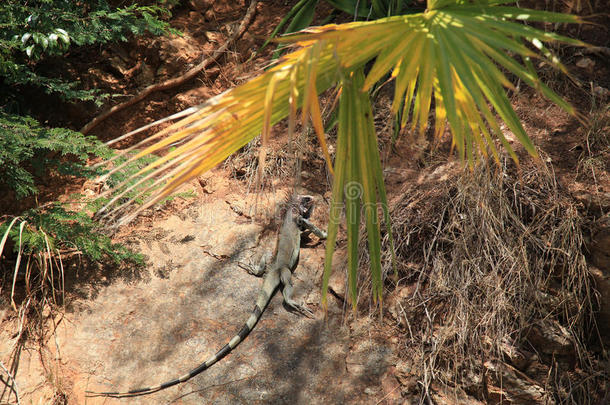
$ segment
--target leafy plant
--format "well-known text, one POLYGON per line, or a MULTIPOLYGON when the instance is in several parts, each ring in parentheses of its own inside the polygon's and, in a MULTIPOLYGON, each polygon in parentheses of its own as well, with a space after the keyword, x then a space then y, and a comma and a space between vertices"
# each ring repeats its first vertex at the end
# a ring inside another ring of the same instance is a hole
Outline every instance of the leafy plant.
MULTIPOLYGON (((511 1, 489 0, 429 0, 425 12, 370 21, 318 27, 281 39, 300 47, 285 56, 263 75, 175 116, 183 119, 150 137, 157 142, 141 150, 134 159, 163 149, 172 144, 180 145, 144 169, 140 175, 156 177, 163 187, 125 217, 125 221, 168 195, 180 185, 215 166, 262 131, 262 143, 266 146, 270 126, 288 116, 290 136, 295 125, 297 108, 301 107, 303 124, 311 120, 329 167, 335 173, 323 287, 324 303, 338 223, 338 209, 342 208, 342 197, 351 181, 359 183, 363 194, 344 200, 354 213, 360 205, 366 206, 365 217, 369 242, 374 298, 381 299, 380 255, 378 249, 379 229, 370 206, 387 207, 383 185, 383 177, 366 92, 381 77, 389 73, 394 81, 393 113, 402 112, 401 124, 404 128, 410 122, 411 129, 422 136, 429 125, 428 117, 434 103, 434 134, 440 138, 449 128, 457 155, 471 165, 490 154, 499 161, 498 144, 502 145, 518 164, 518 159, 500 127, 501 120, 531 155, 537 156, 534 146, 524 130, 503 89, 514 88, 504 72, 510 72, 573 115, 578 116, 577 111, 545 85, 536 74, 533 59, 538 59, 562 71, 567 71, 544 43, 561 42, 577 46, 586 45, 580 41, 534 28, 521 22, 582 23, 578 16, 500 6, 511 1), (336 85, 339 93, 339 135, 334 167, 327 149, 317 94, 336 85), (366 76, 362 73, 364 65, 373 60, 374 64, 366 76)), ((350 221, 359 222, 360 214, 348 218, 348 261, 351 298, 355 304, 358 235, 350 221)))
MULTIPOLYGON (((87 159, 92 156, 106 158, 112 155, 111 151, 95 138, 64 128, 49 128, 30 116, 32 100, 22 94, 39 94, 43 92, 63 101, 93 101, 99 105, 107 96, 94 89, 85 89, 67 76, 62 59, 70 52, 77 52, 88 46, 126 40, 135 35, 176 33, 164 19, 169 15, 168 7, 175 4, 175 0, 161 1, 168 6, 143 6, 135 3, 123 8, 114 7, 107 0, 88 0, 80 1, 48 0, 35 1, 5 0, 0 3, 0 188, 5 191, 3 202, 16 205, 25 197, 38 195, 40 182, 51 177, 64 176, 86 177, 101 174, 101 169, 91 169, 86 166, 87 159)), ((63 274, 62 255, 68 252, 78 252, 93 260, 109 257, 116 261, 129 260, 141 262, 141 258, 99 233, 98 227, 86 211, 77 211, 55 201, 20 212, 13 217, 3 216, 0 220, 0 254, 8 242, 13 244, 16 259, 12 291, 14 295, 16 279, 25 273, 25 284, 29 297, 33 281, 38 279, 37 291, 43 290, 42 301, 46 300, 49 286, 54 297, 54 277, 63 274)))
POLYGON ((15 244, 14 251, 25 255, 40 254, 49 250, 52 252, 60 250, 76 251, 81 253, 92 260, 100 260, 105 256, 111 258, 116 264, 124 260, 131 260, 142 264, 141 256, 130 251, 123 246, 112 242, 108 236, 99 233, 98 226, 86 212, 67 209, 64 205, 57 202, 53 202, 47 205, 27 210, 19 216, 18 223, 25 224, 23 229, 17 229, 17 226, 12 226, 6 221, 0 225, 0 234, 7 234, 15 244))
MULTIPOLYGON (((63 274, 61 262, 62 252, 77 252, 93 260, 100 260, 107 257, 118 263, 125 260, 141 263, 142 258, 121 245, 113 243, 109 237, 99 233, 99 225, 94 222, 86 211, 74 211, 57 202, 53 202, 24 211, 15 217, 5 216, 0 221, 0 255, 9 239, 13 243, 16 260, 13 276, 11 297, 14 297, 16 281, 20 274, 25 274, 27 294, 32 294, 34 288, 38 291, 51 291, 55 298, 55 286, 54 275, 63 274)), ((92 155, 104 158, 112 157, 112 151, 97 139, 65 128, 49 128, 42 126, 33 118, 10 115, 0 109, 0 188, 14 190, 16 200, 38 193, 38 184, 41 178, 48 178, 57 175, 87 177, 101 174, 103 170, 86 167, 86 160, 92 155)), ((43 299, 48 299, 43 292, 43 299)))
POLYGON ((17 200, 37 193, 36 178, 55 173, 65 175, 81 176, 89 177, 100 173, 100 170, 92 170, 85 165, 86 159, 91 155, 108 158, 112 155, 112 151, 92 136, 85 136, 78 132, 63 128, 49 128, 41 126, 35 119, 25 116, 9 115, 0 108, 0 186, 4 185, 15 191, 17 200))
MULTIPOLYGON (((77 83, 60 78, 47 76, 39 72, 38 65, 41 60, 64 55, 70 47, 107 43, 113 41, 127 41, 130 36, 148 33, 159 35, 174 32, 162 18, 169 14, 168 9, 157 6, 141 6, 134 4, 124 8, 112 8, 105 0, 78 2, 55 0, 51 1, 26 2, 15 0, 6 0, 0 6, 0 74, 5 86, 14 86, 7 89, 11 94, 17 91, 18 86, 28 85, 42 88, 45 92, 56 95, 66 100, 80 100, 101 102, 103 98, 99 91, 78 89, 77 83)), ((0 99, 1 105, 7 102, 0 99)))
MULTIPOLYGON (((416 12, 417 8, 412 0, 326 0, 335 10, 325 18, 323 25, 335 20, 337 15, 343 12, 354 16, 354 20, 375 20, 380 18, 416 12)), ((288 23, 286 29, 282 31, 285 34, 293 33, 311 26, 316 8, 321 0, 301 0, 295 4, 279 23, 271 34, 269 39, 261 46, 261 50, 269 44, 288 23)), ((285 48, 281 44, 273 55, 275 57, 279 56, 279 51, 285 48)))
POLYGON ((54 303, 58 302, 55 293, 57 286, 63 295, 63 272, 62 255, 69 253, 79 253, 95 261, 110 258, 117 264, 126 261, 139 265, 144 264, 142 255, 134 253, 121 244, 113 243, 109 237, 99 232, 99 225, 91 219, 90 215, 83 211, 79 212, 67 209, 62 204, 55 202, 44 206, 25 211, 20 216, 0 221, 0 255, 2 254, 7 240, 12 240, 16 257, 15 269, 12 277, 11 304, 15 310, 18 310, 14 300, 16 283, 20 273, 25 277, 26 296, 41 291, 43 301, 52 298, 54 303), (24 265, 22 270, 22 256, 27 258, 24 265))

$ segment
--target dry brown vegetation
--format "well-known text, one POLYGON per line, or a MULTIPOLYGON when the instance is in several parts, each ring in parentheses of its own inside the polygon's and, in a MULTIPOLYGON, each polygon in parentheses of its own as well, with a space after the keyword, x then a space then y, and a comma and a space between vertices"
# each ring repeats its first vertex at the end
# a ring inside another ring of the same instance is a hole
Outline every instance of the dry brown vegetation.
POLYGON ((394 200, 392 214, 400 278, 396 284, 396 296, 391 300, 390 311, 404 337, 400 353, 407 371, 421 382, 415 390, 422 399, 428 397, 430 388, 440 383, 462 389, 480 400, 495 402, 508 400, 513 403, 590 403, 604 382, 599 363, 589 353, 588 346, 600 343, 593 316, 596 300, 583 251, 583 218, 576 206, 559 186, 551 167, 541 163, 524 165, 520 174, 508 160, 499 168, 480 166, 471 171, 461 170, 454 165, 441 165, 427 177, 422 176, 416 184, 407 184, 394 200))

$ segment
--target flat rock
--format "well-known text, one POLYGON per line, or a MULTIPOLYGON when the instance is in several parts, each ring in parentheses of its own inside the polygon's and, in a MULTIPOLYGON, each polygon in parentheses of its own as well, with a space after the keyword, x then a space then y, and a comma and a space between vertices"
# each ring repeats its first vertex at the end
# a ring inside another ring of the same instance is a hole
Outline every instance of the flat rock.
POLYGON ((306 318, 287 311, 282 304, 281 294, 276 294, 256 328, 238 348, 214 366, 183 384, 146 396, 121 399, 85 397, 85 391, 123 391, 157 384, 177 377, 196 367, 223 346, 239 330, 251 311, 262 281, 237 266, 236 262, 258 258, 265 248, 273 248, 275 236, 271 233, 257 245, 257 239, 263 227, 242 218, 221 198, 192 206, 155 224, 152 230, 137 235, 138 250, 149 256, 148 268, 142 277, 112 281, 91 300, 80 302, 59 326, 57 341, 63 372, 70 377, 64 380, 70 403, 105 404, 119 403, 140 404, 162 403, 191 404, 289 403, 294 404, 340 403, 375 403, 387 395, 386 389, 395 389, 388 374, 392 355, 390 348, 360 342, 350 355, 353 338, 341 324, 343 320, 342 310, 336 300, 330 299, 326 320, 319 306, 324 249, 323 244, 302 248, 300 264, 293 277, 296 301, 304 301, 315 313, 315 319, 306 318))

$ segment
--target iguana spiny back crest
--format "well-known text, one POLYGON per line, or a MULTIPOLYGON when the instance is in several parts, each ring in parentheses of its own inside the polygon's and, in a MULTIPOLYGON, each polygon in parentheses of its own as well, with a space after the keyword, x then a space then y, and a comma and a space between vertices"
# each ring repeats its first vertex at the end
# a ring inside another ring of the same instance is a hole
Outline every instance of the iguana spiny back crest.
POLYGON ((264 254, 259 266, 253 269, 248 269, 249 273, 259 276, 266 272, 262 288, 259 293, 255 306, 246 322, 234 337, 216 353, 195 368, 178 378, 153 386, 135 389, 125 392, 93 392, 87 391, 91 396, 124 397, 133 397, 153 393, 187 381, 209 368, 227 355, 241 343, 249 334, 253 330, 280 284, 284 285, 282 290, 285 305, 295 311, 307 316, 314 315, 310 310, 292 299, 293 286, 291 280, 291 276, 298 263, 301 237, 301 232, 310 232, 322 239, 326 239, 326 233, 315 226, 309 220, 314 208, 314 200, 312 196, 306 195, 297 195, 290 200, 278 235, 276 249, 273 260, 270 265, 266 266, 264 254))

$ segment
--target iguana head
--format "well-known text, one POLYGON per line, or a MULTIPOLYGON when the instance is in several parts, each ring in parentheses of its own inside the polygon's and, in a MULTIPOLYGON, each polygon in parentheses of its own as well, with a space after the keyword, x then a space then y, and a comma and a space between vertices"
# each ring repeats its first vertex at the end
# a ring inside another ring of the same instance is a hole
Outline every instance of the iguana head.
POLYGON ((297 197, 298 207, 299 213, 302 218, 309 219, 313 211, 314 205, 314 198, 309 195, 300 195, 297 197))

